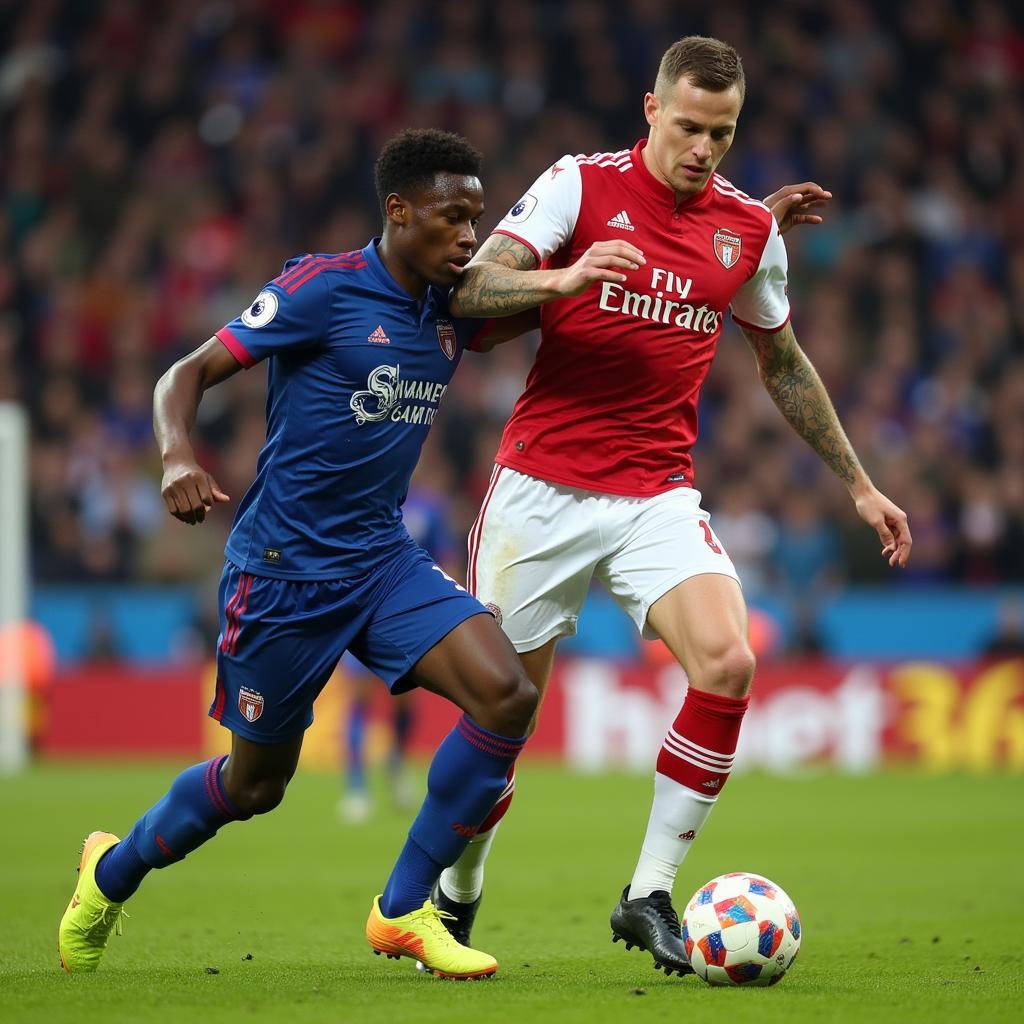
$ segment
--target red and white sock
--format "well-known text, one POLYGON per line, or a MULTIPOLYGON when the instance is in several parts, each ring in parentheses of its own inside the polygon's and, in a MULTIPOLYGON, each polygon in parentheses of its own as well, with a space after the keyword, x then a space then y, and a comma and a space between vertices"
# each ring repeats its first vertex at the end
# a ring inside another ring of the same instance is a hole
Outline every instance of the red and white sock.
POLYGON ((441 889, 448 898, 461 903, 472 903, 481 895, 484 878, 484 869, 498 826, 510 807, 515 791, 515 764, 509 769, 507 786, 490 812, 455 863, 442 872, 439 882, 441 889))
POLYGON ((648 896, 657 889, 671 893, 678 869, 708 816, 732 769, 740 728, 749 698, 736 699, 690 688, 687 692, 682 709, 665 737, 657 762, 654 799, 646 835, 628 895, 630 899, 648 896))

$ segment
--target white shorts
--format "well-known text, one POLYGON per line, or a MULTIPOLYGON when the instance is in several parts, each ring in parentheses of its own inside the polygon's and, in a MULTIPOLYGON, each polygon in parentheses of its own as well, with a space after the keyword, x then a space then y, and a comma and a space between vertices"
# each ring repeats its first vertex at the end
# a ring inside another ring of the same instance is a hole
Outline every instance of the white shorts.
POLYGON ((677 584, 693 576, 709 573, 738 578, 734 565, 710 526, 710 515, 700 507, 700 492, 683 486, 650 498, 622 497, 554 484, 497 465, 477 519, 469 535, 468 586, 472 593, 493 611, 518 652, 535 650, 554 637, 575 635, 578 615, 593 577, 602 582, 648 640, 658 636, 646 621, 651 605, 677 584))

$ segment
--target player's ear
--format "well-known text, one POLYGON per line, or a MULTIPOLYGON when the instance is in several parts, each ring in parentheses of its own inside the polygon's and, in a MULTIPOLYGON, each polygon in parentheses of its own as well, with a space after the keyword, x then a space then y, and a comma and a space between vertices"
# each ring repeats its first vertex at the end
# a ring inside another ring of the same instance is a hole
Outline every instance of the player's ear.
POLYGON ((397 225, 404 226, 408 224, 410 212, 408 203, 402 197, 396 193, 390 193, 385 200, 385 208, 386 218, 388 221, 397 225))
POLYGON ((655 93, 646 93, 644 100, 644 106, 645 118, 648 124, 653 127, 657 126, 658 114, 660 107, 660 101, 655 93))

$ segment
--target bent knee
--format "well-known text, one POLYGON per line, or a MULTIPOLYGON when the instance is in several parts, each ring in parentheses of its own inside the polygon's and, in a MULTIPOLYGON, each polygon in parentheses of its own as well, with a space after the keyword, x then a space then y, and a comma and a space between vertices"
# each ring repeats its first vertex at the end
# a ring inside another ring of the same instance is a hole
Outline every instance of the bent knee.
POLYGON ((756 659, 751 649, 745 640, 739 640, 709 657, 702 667, 699 680, 695 678, 694 683, 701 688, 721 695, 739 699, 745 697, 750 689, 756 665, 756 659))
POLYGON ((258 815, 267 813, 279 806, 283 799, 289 780, 282 776, 272 776, 256 780, 246 781, 228 790, 228 795, 239 812, 244 816, 258 815))
POLYGON ((503 671, 495 672, 486 689, 486 716, 492 723, 489 728, 506 736, 521 736, 527 734, 538 705, 539 695, 536 687, 517 662, 503 671))

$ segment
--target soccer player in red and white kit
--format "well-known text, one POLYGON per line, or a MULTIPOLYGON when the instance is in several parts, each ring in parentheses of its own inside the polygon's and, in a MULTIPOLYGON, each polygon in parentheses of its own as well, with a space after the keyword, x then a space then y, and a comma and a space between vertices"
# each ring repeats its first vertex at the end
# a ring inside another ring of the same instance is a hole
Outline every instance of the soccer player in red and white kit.
MULTIPOLYGON (((747 613, 736 572, 699 501, 690 454, 696 437, 698 398, 728 309, 754 351, 762 383, 788 421, 846 485, 862 519, 877 531, 888 564, 906 566, 912 543, 906 515, 873 485, 846 437, 822 382, 797 342, 790 322, 785 246, 771 210, 715 172, 732 142, 744 97, 743 68, 735 49, 713 38, 687 37, 670 46, 643 106, 650 133, 630 150, 558 158, 511 209, 463 274, 453 293, 451 312, 464 316, 507 316, 539 305, 542 339, 529 379, 504 432, 491 482, 470 538, 469 588, 499 616, 533 682, 544 693, 558 637, 572 635, 591 578, 601 580, 647 638, 660 637, 687 672, 689 688, 658 755, 652 811, 635 872, 612 915, 613 936, 650 951, 666 973, 690 971, 670 896, 677 872, 729 776, 756 663, 747 639, 747 613)), ((465 943, 479 902, 484 859, 512 792, 513 782, 458 863, 443 874, 433 899, 454 917, 449 926, 465 943)), ((784 197, 783 225, 817 219, 802 212, 825 193, 809 182, 784 197)))

